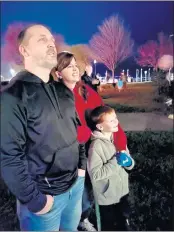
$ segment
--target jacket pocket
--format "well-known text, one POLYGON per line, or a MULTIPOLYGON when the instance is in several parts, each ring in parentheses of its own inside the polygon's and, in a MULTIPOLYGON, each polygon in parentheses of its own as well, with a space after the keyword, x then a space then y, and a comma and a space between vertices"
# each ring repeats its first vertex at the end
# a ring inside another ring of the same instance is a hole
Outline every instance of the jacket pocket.
POLYGON ((113 194, 113 193, 111 184, 109 178, 108 180, 108 184, 106 189, 104 193, 103 194, 106 198, 114 195, 113 194))
POLYGON ((112 178, 108 179, 108 184, 106 189, 104 193, 103 194, 105 198, 111 198, 115 197, 116 198, 120 198, 122 190, 122 184, 121 180, 119 176, 118 175, 116 180, 116 178, 112 178))
POLYGON ((59 173, 60 175, 67 172, 72 172, 78 167, 79 157, 79 145, 77 141, 75 141, 70 145, 65 147, 57 150, 53 155, 52 161, 48 166, 46 173, 46 177, 52 177, 56 176, 56 178, 59 173))

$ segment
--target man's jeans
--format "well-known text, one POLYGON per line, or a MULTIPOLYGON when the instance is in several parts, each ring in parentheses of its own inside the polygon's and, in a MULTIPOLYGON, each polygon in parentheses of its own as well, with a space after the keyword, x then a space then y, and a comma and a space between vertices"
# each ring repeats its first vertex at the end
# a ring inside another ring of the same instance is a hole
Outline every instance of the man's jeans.
POLYGON ((17 202, 17 210, 18 216, 20 223, 20 229, 24 231, 57 231, 61 230, 68 231, 76 231, 79 223, 82 211, 82 197, 84 186, 84 177, 78 177, 77 181, 76 182, 70 190, 60 195, 54 196, 54 203, 52 209, 47 213, 43 215, 37 215, 29 211, 27 207, 21 203, 17 202))

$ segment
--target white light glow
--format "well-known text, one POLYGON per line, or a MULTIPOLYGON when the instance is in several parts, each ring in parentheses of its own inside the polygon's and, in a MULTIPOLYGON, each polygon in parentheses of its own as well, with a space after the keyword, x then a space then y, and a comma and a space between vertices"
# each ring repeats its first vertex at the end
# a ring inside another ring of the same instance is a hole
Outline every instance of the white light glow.
POLYGON ((10 72, 12 76, 15 76, 16 73, 14 69, 10 68, 10 72))

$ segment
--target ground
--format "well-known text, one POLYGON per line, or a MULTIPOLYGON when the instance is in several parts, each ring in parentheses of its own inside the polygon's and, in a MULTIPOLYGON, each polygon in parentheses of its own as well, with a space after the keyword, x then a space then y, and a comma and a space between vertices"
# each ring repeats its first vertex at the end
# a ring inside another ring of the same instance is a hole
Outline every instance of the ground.
POLYGON ((119 92, 118 91, 118 90, 113 88, 112 84, 105 85, 101 86, 102 90, 98 92, 102 97, 103 98, 105 103, 110 105, 113 106, 116 104, 124 105, 134 107, 139 107, 144 109, 147 111, 153 111, 161 108, 162 104, 155 101, 154 100, 157 89, 157 87, 150 82, 146 82, 148 83, 133 83, 127 84, 127 89, 123 91, 119 92))
POLYGON ((158 113, 117 113, 118 118, 121 125, 125 132, 126 131, 143 131, 147 130, 156 131, 172 131, 173 129, 173 120, 169 119, 165 115, 158 113))

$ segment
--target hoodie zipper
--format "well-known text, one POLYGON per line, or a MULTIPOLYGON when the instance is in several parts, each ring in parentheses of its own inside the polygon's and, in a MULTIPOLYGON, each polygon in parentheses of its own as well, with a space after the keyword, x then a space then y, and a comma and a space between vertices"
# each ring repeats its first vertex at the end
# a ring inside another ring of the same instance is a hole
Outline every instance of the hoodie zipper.
POLYGON ((57 95, 54 84, 51 84, 52 90, 53 90, 53 94, 54 94, 57 105, 59 113, 62 119, 63 117, 61 113, 59 101, 57 95))
POLYGON ((46 176, 45 179, 45 180, 49 187, 51 187, 51 186, 46 176))
POLYGON ((60 107, 58 101, 57 96, 54 89, 53 85, 48 84, 44 85, 46 84, 42 84, 43 87, 51 102, 53 106, 54 107, 58 117, 59 119, 60 117, 63 118, 62 113, 61 115, 60 107), (49 92, 52 91, 52 94, 49 92), (55 97, 53 100, 53 96, 55 97))

